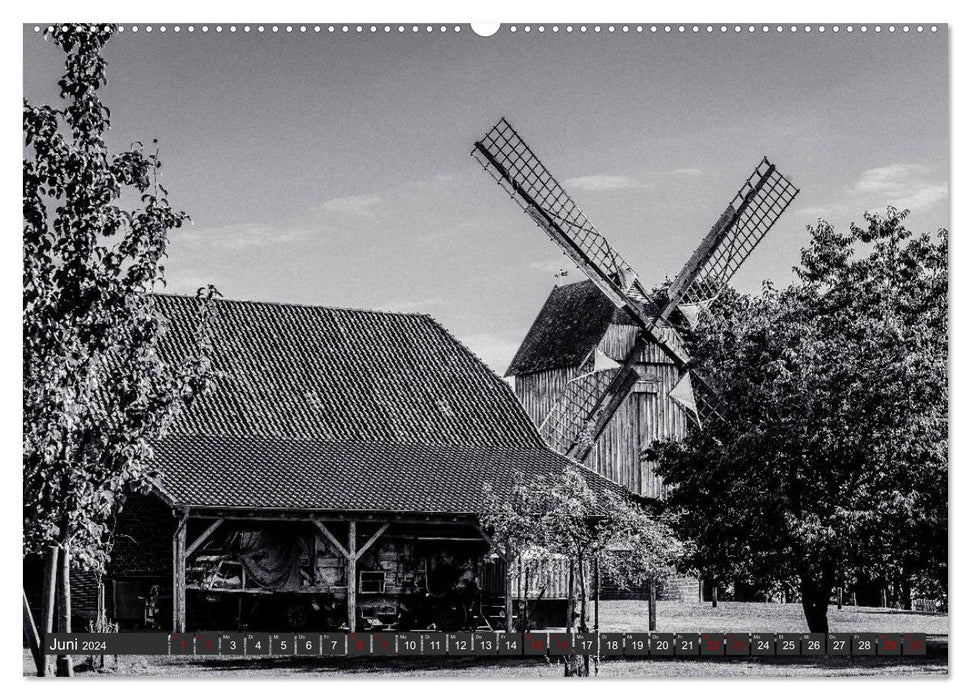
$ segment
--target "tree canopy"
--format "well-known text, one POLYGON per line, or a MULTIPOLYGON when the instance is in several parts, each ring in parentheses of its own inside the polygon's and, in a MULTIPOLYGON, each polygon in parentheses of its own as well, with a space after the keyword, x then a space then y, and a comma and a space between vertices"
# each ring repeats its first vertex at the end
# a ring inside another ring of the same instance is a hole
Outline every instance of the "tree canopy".
POLYGON ((726 294, 718 300, 688 341, 694 362, 721 394, 723 420, 713 420, 681 441, 658 444, 659 471, 670 488, 669 506, 679 514, 679 530, 697 544, 692 562, 711 579, 757 583, 796 581, 811 631, 827 631, 826 611, 833 589, 855 571, 878 572, 886 577, 927 572, 946 583, 947 541, 947 232, 915 235, 903 226, 907 212, 888 209, 886 215, 866 214, 865 223, 842 234, 823 221, 810 228, 811 242, 802 253, 796 282, 780 290, 767 283, 759 295, 726 294))

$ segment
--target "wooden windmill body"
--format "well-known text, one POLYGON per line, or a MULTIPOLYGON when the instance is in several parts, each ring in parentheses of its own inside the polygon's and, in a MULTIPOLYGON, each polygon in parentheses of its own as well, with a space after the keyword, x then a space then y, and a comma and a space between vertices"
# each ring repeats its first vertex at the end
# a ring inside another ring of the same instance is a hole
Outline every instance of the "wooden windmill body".
MULTIPOLYGON (((625 312, 614 307, 590 281, 554 287, 505 374, 514 378, 515 393, 536 425, 541 425, 571 381, 598 368, 608 369, 623 363, 639 330, 625 312)), ((636 493, 655 498, 662 497, 662 484, 654 472, 654 463, 641 460, 641 450, 657 439, 684 436, 690 417, 668 395, 680 379, 678 367, 655 344, 648 344, 640 353, 635 365, 638 380, 584 460, 588 467, 636 493)))

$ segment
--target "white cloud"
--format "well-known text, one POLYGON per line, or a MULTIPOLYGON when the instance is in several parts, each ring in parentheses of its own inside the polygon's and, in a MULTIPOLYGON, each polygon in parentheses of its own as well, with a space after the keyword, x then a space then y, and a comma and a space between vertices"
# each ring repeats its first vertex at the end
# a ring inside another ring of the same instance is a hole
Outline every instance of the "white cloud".
POLYGON ((698 177, 702 175, 702 170, 699 168, 680 168, 680 169, 673 170, 674 174, 688 177, 698 177))
POLYGON ((373 194, 365 194, 361 195, 354 195, 336 198, 327 201, 316 208, 320 211, 329 213, 356 216, 371 216, 374 212, 374 208, 382 201, 380 196, 373 194))
POLYGON ((851 189, 852 193, 864 199, 867 209, 881 209, 887 206, 894 206, 901 209, 920 210, 946 199, 948 195, 948 184, 934 181, 930 178, 931 171, 927 166, 910 163, 900 163, 866 170, 851 189))
POLYGON ((184 227, 174 234, 172 240, 175 245, 186 244, 193 247, 207 246, 236 249, 257 247, 292 242, 305 238, 310 232, 304 226, 273 223, 244 223, 219 226, 196 226, 184 227))
POLYGON ((646 186, 636 179, 628 176, 618 175, 597 174, 572 178, 565 181, 565 186, 569 188, 588 191, 601 191, 642 188, 646 186))

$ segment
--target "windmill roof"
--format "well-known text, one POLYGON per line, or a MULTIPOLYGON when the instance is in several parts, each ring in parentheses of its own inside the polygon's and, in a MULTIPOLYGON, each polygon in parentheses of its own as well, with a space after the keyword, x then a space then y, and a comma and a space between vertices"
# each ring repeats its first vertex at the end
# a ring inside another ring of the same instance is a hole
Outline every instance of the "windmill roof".
POLYGON ((611 324, 633 325, 626 311, 618 309, 589 279, 567 285, 554 287, 526 335, 506 372, 506 376, 521 375, 551 369, 580 365, 598 344, 611 324))
MULTIPOLYGON (((211 359, 216 375, 210 390, 181 415, 172 432, 156 446, 162 491, 180 504, 264 507, 381 508, 392 505, 407 510, 444 510, 472 502, 472 491, 482 492, 481 475, 495 472, 508 482, 517 470, 566 468, 572 462, 548 449, 509 386, 430 316, 274 303, 220 300, 215 302, 211 359)), ((165 358, 179 362, 192 348, 199 300, 189 297, 159 295, 155 302, 168 327, 159 348, 165 358)))

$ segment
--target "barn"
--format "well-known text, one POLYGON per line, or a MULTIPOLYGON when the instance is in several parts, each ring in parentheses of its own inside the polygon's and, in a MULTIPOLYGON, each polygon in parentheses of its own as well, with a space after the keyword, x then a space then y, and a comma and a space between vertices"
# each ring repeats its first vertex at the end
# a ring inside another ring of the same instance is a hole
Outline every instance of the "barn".
MULTIPOLYGON (((81 578, 74 584, 76 613, 92 601, 123 628, 222 629, 418 629, 501 628, 510 622, 514 595, 505 563, 478 524, 486 483, 499 495, 509 492, 517 475, 555 475, 574 464, 546 446, 510 387, 430 316, 285 304, 218 300, 214 319, 212 363, 217 375, 211 390, 182 415, 174 429, 154 447, 159 475, 150 494, 131 494, 117 518, 110 567, 95 593, 81 578)), ((168 327, 161 353, 177 361, 191 345, 198 301, 192 297, 157 296, 157 306, 168 327)), ((546 594, 547 618, 565 609, 566 591, 555 580, 546 594)), ((588 470, 585 475, 594 489, 621 491, 611 480, 588 470)))

